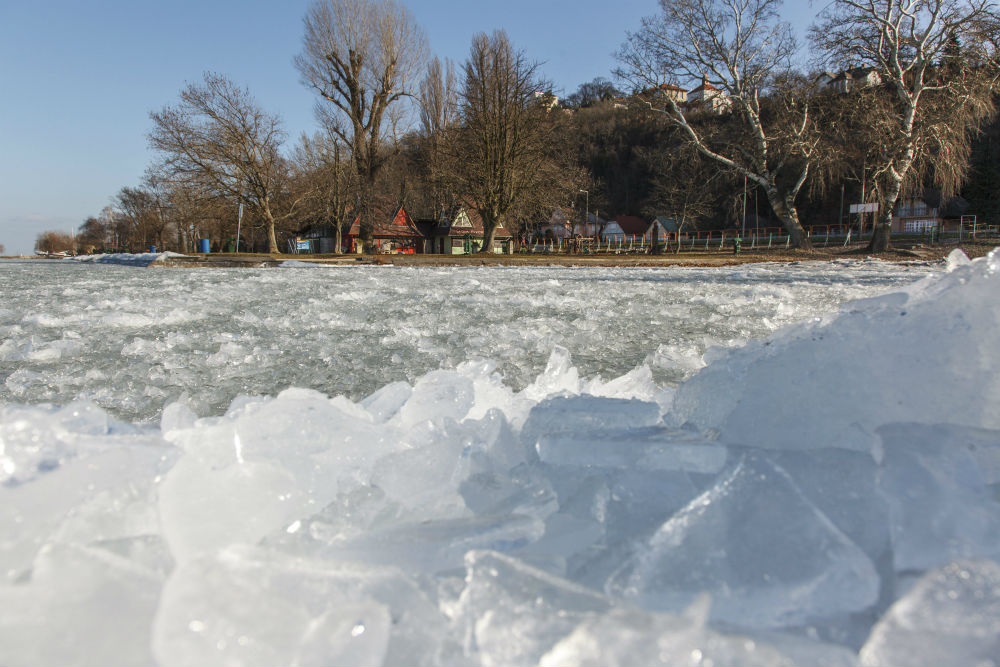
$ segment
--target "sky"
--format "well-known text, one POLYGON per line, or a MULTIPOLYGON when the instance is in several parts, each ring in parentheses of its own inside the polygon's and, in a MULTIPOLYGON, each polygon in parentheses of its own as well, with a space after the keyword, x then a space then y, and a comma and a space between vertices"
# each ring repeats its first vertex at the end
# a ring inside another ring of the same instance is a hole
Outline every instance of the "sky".
MULTIPOLYGON (((0 242, 8 254, 31 254, 37 234, 49 230, 72 232, 90 215, 98 215, 122 187, 139 185, 154 156, 148 147, 149 113, 175 103, 183 86, 200 81, 204 72, 217 72, 248 88, 263 109, 281 116, 291 146, 300 134, 317 130, 313 114, 315 95, 303 86, 291 61, 301 51, 302 19, 311 0, 108 0, 9 1, 0 6, 0 242)), ((432 53, 460 64, 467 55, 473 34, 503 28, 515 46, 541 64, 540 73, 553 83, 556 94, 564 97, 595 77, 612 78, 614 55, 629 31, 637 29, 642 17, 656 13, 657 0, 504 0, 480 1, 402 0, 426 32, 432 53)), ((801 29, 813 13, 807 0, 787 0, 784 15, 801 29)))

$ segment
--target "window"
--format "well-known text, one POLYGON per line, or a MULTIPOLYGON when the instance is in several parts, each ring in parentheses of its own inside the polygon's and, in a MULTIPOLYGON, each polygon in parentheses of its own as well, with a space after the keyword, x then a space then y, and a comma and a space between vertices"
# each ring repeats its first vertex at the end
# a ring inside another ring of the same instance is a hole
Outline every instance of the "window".
POLYGON ((935 229, 937 226, 937 220, 909 220, 904 223, 904 233, 921 233, 935 229))

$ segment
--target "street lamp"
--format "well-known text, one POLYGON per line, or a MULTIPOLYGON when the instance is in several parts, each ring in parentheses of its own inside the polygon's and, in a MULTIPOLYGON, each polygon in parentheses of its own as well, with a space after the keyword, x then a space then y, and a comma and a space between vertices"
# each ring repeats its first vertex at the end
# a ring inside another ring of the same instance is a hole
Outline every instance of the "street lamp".
POLYGON ((584 228, 584 232, 587 232, 587 227, 589 223, 588 216, 589 218, 589 191, 587 190, 581 189, 577 192, 585 194, 585 207, 584 228))

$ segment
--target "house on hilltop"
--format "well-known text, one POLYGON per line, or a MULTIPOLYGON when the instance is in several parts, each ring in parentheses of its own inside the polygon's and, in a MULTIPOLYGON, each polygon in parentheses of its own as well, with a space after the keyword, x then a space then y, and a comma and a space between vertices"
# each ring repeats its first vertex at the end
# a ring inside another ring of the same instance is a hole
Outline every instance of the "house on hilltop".
POLYGON ((856 90, 878 85, 881 83, 881 78, 877 70, 871 67, 855 67, 844 70, 827 81, 823 76, 825 83, 821 84, 826 88, 842 94, 846 94, 856 90))
POLYGON ((701 84, 687 94, 687 99, 688 107, 694 109, 703 109, 714 113, 721 114, 729 111, 732 105, 732 101, 726 92, 714 86, 708 81, 707 77, 702 77, 701 84))

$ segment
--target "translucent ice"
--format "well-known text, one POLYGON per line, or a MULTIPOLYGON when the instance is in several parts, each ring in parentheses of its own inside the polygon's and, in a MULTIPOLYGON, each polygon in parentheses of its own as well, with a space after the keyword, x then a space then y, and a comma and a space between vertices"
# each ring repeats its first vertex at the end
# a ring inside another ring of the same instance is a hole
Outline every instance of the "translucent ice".
POLYGON ((610 608, 610 602, 603 596, 498 553, 485 551, 471 551, 466 557, 466 584, 460 598, 455 623, 464 630, 466 655, 478 655, 483 666, 492 666, 535 663, 580 622, 592 615, 605 612, 610 608))
POLYGON ((288 664, 319 665, 346 664, 425 664, 440 649, 445 619, 410 579, 396 569, 358 563, 323 562, 287 556, 264 550, 236 547, 189 561, 174 572, 164 587, 154 626, 153 647, 156 658, 162 665, 230 664, 235 665, 288 664))
POLYGON ((653 609, 680 610, 702 591, 713 595, 712 617, 740 627, 773 628, 806 624, 809 620, 860 611, 876 603, 880 583, 871 560, 806 499, 785 472, 758 455, 747 455, 712 487, 667 521, 608 582, 608 592, 635 600, 653 609))
POLYGON ((134 561, 110 553, 106 550, 67 545, 50 546, 40 553, 34 565, 31 581, 12 586, 0 585, 0 652, 4 665, 11 667, 35 665, 140 665, 153 663, 150 648, 151 627, 162 583, 162 574, 137 566, 134 561))
POLYGON ((908 594, 896 602, 875 628, 860 654, 862 665, 873 667, 920 667, 936 665, 953 665, 957 667, 978 667, 997 664, 1000 659, 1000 565, 992 561, 959 561, 929 572, 921 578, 908 594))
POLYGON ((651 614, 630 610, 614 610, 606 614, 586 619, 570 634, 544 655, 539 663, 541 667, 560 667, 564 665, 577 665, 581 667, 626 667, 634 665, 668 665, 680 667, 696 667, 707 664, 737 667, 777 667, 801 664, 819 665, 825 664, 814 655, 808 663, 795 662, 771 646, 747 637, 723 635, 706 627, 704 615, 707 610, 707 597, 696 601, 684 615, 651 614))
POLYGON ((172 271, 70 263, 0 263, 0 471, 0 664, 106 663, 480 665, 555 663, 852 665, 867 638, 864 656, 892 662, 924 635, 971 663, 989 660, 995 560, 1000 554, 1000 429, 997 425, 995 334, 998 256, 967 262, 957 256, 945 266, 857 261, 709 269, 334 269, 311 271, 172 271), (925 572, 959 558, 977 559, 918 581, 925 572))
POLYGON ((878 426, 892 422, 947 423, 990 429, 1000 428, 1000 358, 996 351, 995 333, 1000 326, 1000 252, 962 266, 954 266, 950 273, 910 285, 900 292, 845 305, 840 314, 818 325, 799 325, 786 329, 766 341, 751 343, 708 366, 678 389, 674 404, 676 422, 690 421, 704 429, 718 429, 728 440, 758 446, 790 449, 836 447, 876 451, 878 426), (919 387, 966 387, 973 391, 914 391, 919 387))
POLYGON ((888 501, 895 567, 897 571, 922 571, 957 559, 989 557, 1000 560, 1000 502, 991 483, 995 479, 997 458, 1000 454, 1000 431, 989 432, 948 425, 895 424, 880 428, 884 452, 883 470, 880 476, 880 488, 888 501))

